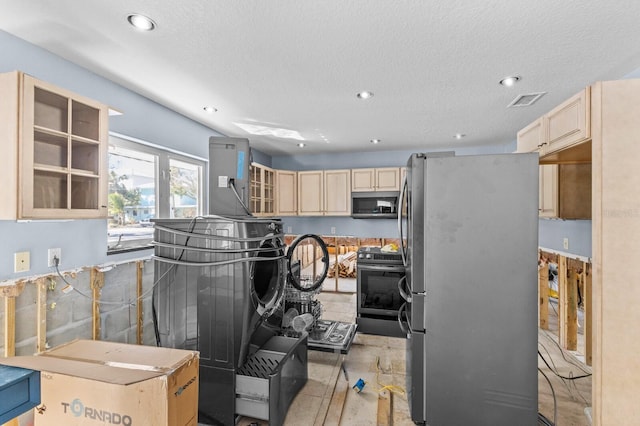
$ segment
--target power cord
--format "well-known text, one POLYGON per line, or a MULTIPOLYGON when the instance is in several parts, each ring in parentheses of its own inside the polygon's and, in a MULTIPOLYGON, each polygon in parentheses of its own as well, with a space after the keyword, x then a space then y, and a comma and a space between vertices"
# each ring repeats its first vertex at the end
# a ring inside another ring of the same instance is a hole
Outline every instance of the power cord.
POLYGON ((543 375, 550 387, 552 394, 554 405, 553 422, 546 418, 542 413, 538 412, 538 423, 547 426, 554 426, 557 421, 557 401, 554 388, 551 382, 545 373, 538 367, 538 371, 543 375))
MULTIPOLYGON (((60 278, 60 279, 67 285, 60 290, 66 294, 72 291, 74 291, 87 299, 94 300, 94 298, 75 288, 72 284, 68 282, 59 269, 59 259, 54 256, 53 260, 55 268, 57 274, 60 278)), ((96 300, 97 303, 107 305, 130 306, 136 306, 136 303, 131 301, 125 303, 121 302, 114 302, 108 301, 96 300)))
POLYGON ((559 374, 556 370, 552 368, 544 357, 538 349, 538 354, 542 359, 546 365, 549 369, 551 371, 558 377, 565 380, 575 380, 583 378, 591 377, 592 375, 591 373, 578 376, 573 376, 569 377, 559 374))
POLYGON ((379 382, 379 375, 381 371, 380 364, 380 359, 378 355, 376 358, 376 383, 381 387, 378 391, 378 393, 388 389, 390 392, 400 394, 404 398, 406 398, 406 392, 404 388, 400 386, 394 385, 385 385, 379 382))

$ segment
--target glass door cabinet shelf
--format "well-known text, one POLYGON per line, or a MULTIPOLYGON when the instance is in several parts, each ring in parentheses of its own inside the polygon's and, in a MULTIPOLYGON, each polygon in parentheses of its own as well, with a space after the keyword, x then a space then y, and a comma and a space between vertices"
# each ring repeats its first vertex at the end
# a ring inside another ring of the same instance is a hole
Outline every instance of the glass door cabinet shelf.
POLYGON ((8 178, 9 185, 0 190, 2 194, 15 191, 15 195, 7 194, 7 199, 16 201, 0 208, 0 218, 7 219, 103 218, 107 217, 107 158, 108 106, 88 99, 16 71, 0 75, 0 83, 5 90, 16 95, 2 100, 1 110, 4 123, 2 129, 8 135, 5 139, 10 156, 15 157, 18 169, 1 172, 0 177, 8 178))
POLYGON ((252 163, 250 169, 250 209, 254 216, 273 216, 275 213, 275 170, 257 163, 252 163))

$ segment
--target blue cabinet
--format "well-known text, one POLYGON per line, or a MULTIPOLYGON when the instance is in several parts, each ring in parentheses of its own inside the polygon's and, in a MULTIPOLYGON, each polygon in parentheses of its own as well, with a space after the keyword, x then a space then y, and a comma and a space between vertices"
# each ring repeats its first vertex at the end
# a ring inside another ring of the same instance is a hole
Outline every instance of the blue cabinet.
POLYGON ((40 372, 22 368, 0 365, 0 425, 8 421, 37 406, 40 402, 40 372))

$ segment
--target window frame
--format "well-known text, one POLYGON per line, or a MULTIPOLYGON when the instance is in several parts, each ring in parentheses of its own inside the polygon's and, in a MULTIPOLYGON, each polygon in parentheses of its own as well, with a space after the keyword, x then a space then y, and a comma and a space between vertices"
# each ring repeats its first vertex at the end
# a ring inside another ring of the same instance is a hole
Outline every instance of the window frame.
MULTIPOLYGON (((198 202, 197 215, 204 215, 208 204, 208 160, 200 157, 175 150, 132 137, 109 131, 108 146, 107 152, 109 156, 112 146, 114 146, 155 156, 154 178, 155 186, 155 218, 170 218, 171 213, 170 206, 170 162, 174 160, 194 165, 199 168, 198 179, 198 202)), ((151 243, 154 237, 146 238, 140 238, 128 241, 115 247, 109 247, 109 237, 107 234, 107 255, 140 250, 147 250, 152 248, 151 243)), ((107 233, 110 229, 107 222, 107 233)))

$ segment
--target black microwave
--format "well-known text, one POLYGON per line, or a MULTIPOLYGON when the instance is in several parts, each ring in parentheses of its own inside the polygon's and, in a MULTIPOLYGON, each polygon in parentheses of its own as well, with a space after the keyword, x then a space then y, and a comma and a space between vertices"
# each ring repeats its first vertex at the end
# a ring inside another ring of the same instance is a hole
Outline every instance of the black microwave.
POLYGON ((396 218, 399 195, 399 191, 380 191, 378 192, 352 192, 352 218, 396 218))

